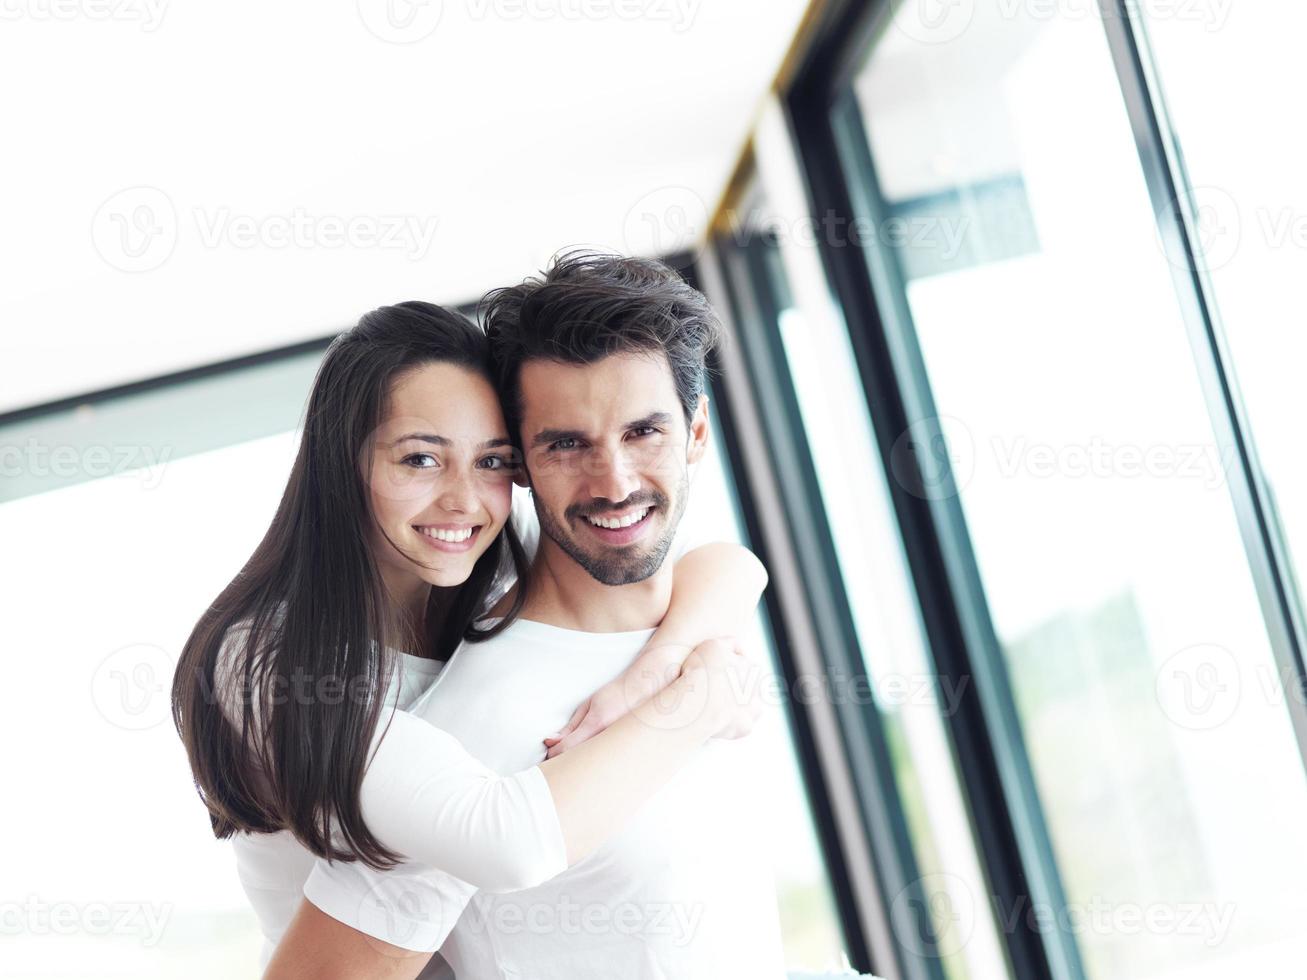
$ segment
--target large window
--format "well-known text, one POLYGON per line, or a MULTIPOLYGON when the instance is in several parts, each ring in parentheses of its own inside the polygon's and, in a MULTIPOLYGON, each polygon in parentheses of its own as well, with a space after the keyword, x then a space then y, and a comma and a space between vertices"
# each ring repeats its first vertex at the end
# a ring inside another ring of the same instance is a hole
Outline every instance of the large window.
POLYGON ((912 488, 957 511, 977 578, 966 598, 982 603, 997 640, 1037 798, 1037 820, 1046 828, 1065 905, 1040 913, 1073 943, 1086 976, 1110 979, 1291 974, 1307 952, 1300 928, 1307 857, 1293 841, 1307 815, 1307 784, 1283 701, 1255 683, 1275 675, 1275 665, 1229 490, 1231 461, 1214 436, 1098 6, 983 2, 951 7, 964 18, 925 17, 922 4, 903 3, 881 31, 834 115, 870 275, 899 369, 923 412, 903 435, 929 479, 912 488))

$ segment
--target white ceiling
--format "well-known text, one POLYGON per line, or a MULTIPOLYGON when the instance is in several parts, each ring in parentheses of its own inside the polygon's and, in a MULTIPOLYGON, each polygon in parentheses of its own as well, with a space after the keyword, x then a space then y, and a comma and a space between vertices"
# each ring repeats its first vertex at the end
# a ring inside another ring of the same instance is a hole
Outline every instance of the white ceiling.
POLYGON ((415 297, 453 304, 531 272, 558 247, 585 242, 643 254, 667 250, 699 234, 802 15, 804 0, 354 0, 170 4, 169 0, 11 0, 0 28, 1 121, 6 144, 0 199, 0 411, 332 333, 375 306, 415 297))

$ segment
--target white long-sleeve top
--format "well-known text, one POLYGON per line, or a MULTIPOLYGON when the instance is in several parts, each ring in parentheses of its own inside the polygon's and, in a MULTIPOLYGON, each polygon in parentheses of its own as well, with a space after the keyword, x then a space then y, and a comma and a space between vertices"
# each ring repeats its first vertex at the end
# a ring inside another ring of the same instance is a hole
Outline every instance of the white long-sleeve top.
MULTIPOLYGON (((458 880, 448 883, 461 903, 464 890, 508 891, 536 885, 567 868, 566 847, 549 786, 538 765, 504 776, 470 755, 456 737, 407 711, 436 678, 443 666, 438 662, 389 649, 397 666, 371 747, 371 760, 361 785, 360 802, 364 822, 383 846, 416 862, 441 869, 458 880)), ((232 839, 240 882, 256 913, 265 940, 260 965, 265 967, 299 905, 315 857, 287 831, 268 834, 237 833, 232 839)), ((220 656, 217 678, 220 690, 226 692, 242 651, 243 630, 233 630, 220 656)), ((515 498, 513 520, 530 555, 535 549, 539 530, 529 506, 515 498)), ((223 711, 237 724, 236 701, 223 699, 223 711)), ((512 583, 508 569, 495 597, 512 583)))

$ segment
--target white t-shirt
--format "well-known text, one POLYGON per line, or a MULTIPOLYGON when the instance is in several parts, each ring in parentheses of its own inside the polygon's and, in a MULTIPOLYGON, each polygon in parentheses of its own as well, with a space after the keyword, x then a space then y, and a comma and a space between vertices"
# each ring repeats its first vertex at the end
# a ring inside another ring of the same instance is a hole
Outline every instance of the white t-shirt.
MULTIPOLYGON (((506 894, 491 894, 415 861, 381 873, 361 865, 317 861, 304 887, 305 895, 325 913, 376 938, 411 950, 440 950, 460 980, 612 980, 782 980, 784 973, 778 913, 760 815, 743 775, 742 754, 752 750, 752 740, 711 741, 612 838, 592 855, 542 884, 506 894)), ((493 640, 461 646, 439 677, 409 709, 416 717, 434 720, 498 772, 514 772, 543 760, 542 737, 558 729, 584 698, 627 668, 653 631, 589 635, 521 619, 493 640)))

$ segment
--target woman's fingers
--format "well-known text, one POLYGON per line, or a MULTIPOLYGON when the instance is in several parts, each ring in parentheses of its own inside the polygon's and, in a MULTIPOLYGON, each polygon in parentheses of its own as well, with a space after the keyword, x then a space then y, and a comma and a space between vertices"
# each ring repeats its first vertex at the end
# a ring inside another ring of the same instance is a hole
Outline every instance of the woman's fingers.
POLYGON ((588 699, 576 708, 565 725, 557 732, 543 740, 548 744, 559 742, 573 731, 590 709, 592 699, 588 699))
POLYGON ((567 741, 590 711, 593 699, 588 699, 575 709, 572 715, 560 731, 545 737, 544 742, 547 748, 546 758, 552 758, 576 742, 567 741))
POLYGON ((550 747, 550 753, 556 755, 580 744, 601 731, 606 727, 598 713, 592 706, 585 716, 573 730, 567 734, 554 745, 550 747))

